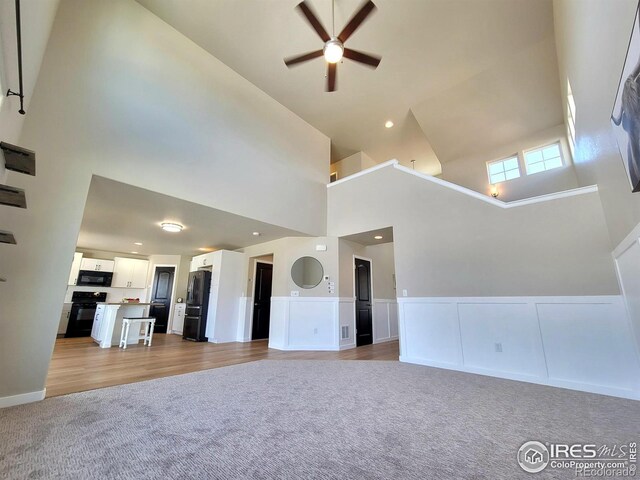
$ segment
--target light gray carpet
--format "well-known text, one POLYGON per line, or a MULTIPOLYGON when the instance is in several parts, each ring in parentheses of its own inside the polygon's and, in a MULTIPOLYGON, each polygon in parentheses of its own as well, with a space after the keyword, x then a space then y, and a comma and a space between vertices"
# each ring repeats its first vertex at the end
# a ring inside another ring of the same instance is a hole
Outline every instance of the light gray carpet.
POLYGON ((538 474, 525 474, 516 463, 517 450, 526 440, 609 443, 637 441, 640 435, 640 402, 636 402, 395 362, 357 361, 268 361, 262 361, 48 399, 39 403, 0 410, 0 477, 4 479, 40 478, 109 479, 183 478, 212 479, 453 479, 574 478, 572 472, 547 470, 538 474))

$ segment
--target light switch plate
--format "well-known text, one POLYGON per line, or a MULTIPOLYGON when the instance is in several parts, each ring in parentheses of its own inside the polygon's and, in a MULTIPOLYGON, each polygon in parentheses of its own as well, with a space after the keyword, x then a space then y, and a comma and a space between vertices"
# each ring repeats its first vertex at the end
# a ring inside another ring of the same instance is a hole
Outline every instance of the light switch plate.
POLYGON ((319 244, 315 246, 316 250, 317 251, 327 251, 327 246, 325 245, 319 244))
POLYGON ((403 289, 402 292, 404 297, 407 297, 408 296, 408 292, 407 289, 403 289))

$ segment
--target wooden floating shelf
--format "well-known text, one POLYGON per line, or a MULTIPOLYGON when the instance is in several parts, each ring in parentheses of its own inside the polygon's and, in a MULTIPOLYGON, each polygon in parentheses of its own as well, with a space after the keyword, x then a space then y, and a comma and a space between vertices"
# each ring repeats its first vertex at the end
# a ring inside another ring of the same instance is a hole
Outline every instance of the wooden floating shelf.
POLYGON ((5 231, 1 231, 0 229, 0 243, 11 244, 16 244, 15 236, 11 232, 5 231))
POLYGON ((27 208, 25 190, 5 185, 0 185, 0 205, 4 205, 16 207, 21 208, 27 208))
POLYGON ((5 168, 8 170, 14 171, 25 174, 35 176, 36 172, 36 156, 35 152, 21 147, 9 144, 4 142, 0 142, 0 148, 5 160, 5 168))

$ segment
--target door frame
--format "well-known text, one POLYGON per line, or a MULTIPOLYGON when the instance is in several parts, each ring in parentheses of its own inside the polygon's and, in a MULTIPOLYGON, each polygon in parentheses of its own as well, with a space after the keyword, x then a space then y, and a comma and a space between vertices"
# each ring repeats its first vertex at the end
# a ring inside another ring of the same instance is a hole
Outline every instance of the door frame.
MULTIPOLYGON (((151 301, 153 286, 157 267, 174 267, 174 278, 171 295, 171 299, 168 316, 167 334, 176 334, 173 329, 173 318, 176 296, 177 279, 178 275, 179 266, 174 264, 154 264, 150 276, 147 280, 148 285, 147 290, 148 301, 151 301)), ((148 316, 148 309, 147 314, 148 316)))
POLYGON ((353 335, 354 343, 357 349, 356 328, 356 302, 357 298, 356 291, 355 268, 355 260, 358 259, 368 261, 370 264, 370 282, 371 304, 372 333, 372 344, 376 344, 375 327, 375 318, 373 280, 373 260, 370 258, 354 254, 352 260, 352 283, 353 293, 352 297, 354 302, 353 311, 354 315, 353 320, 353 335))
MULTIPOLYGON (((252 257, 253 265, 252 281, 251 290, 249 315, 248 330, 248 336, 246 330, 244 333, 244 337, 243 341, 249 342, 258 341, 251 338, 252 337, 253 321, 255 304, 255 283, 257 271, 257 263, 269 264, 274 266, 274 262, 265 260, 259 260, 260 257, 266 256, 273 255, 273 254, 266 253, 257 257, 252 257)), ((273 298, 273 280, 272 285, 271 298, 273 298)))

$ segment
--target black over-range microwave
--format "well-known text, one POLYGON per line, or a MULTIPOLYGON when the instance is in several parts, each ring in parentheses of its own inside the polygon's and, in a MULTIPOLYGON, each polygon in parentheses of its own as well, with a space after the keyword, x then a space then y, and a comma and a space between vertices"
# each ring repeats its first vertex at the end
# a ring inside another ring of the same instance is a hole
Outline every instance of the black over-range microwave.
POLYGON ((78 279, 76 285, 81 286, 111 287, 113 273, 111 272, 96 271, 90 270, 80 270, 78 275, 78 279))

